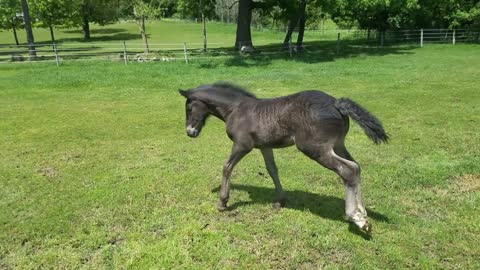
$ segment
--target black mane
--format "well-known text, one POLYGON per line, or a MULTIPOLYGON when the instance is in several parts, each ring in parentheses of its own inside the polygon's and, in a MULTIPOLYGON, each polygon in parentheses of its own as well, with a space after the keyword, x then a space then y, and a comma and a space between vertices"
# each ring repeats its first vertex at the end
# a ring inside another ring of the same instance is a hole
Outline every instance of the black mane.
POLYGON ((254 98, 256 98, 256 96, 241 87, 228 82, 217 82, 213 84, 210 86, 220 88, 230 91, 231 91, 247 96, 254 98))
POLYGON ((219 94, 221 94, 214 90, 221 90, 222 94, 226 94, 234 96, 245 96, 253 98, 257 99, 256 98, 256 96, 241 87, 228 82, 217 82, 213 84, 211 84, 203 85, 193 89, 189 90, 189 92, 193 94, 207 90, 208 91, 212 91, 212 90, 218 93, 219 94))

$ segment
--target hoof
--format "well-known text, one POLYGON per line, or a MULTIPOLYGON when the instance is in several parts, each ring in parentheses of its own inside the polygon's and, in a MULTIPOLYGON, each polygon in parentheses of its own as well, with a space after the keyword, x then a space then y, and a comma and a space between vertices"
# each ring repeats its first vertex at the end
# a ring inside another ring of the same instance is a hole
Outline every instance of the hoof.
POLYGON ((227 204, 223 202, 220 201, 217 206, 217 208, 219 212, 223 212, 227 210, 227 204))
POLYGON ((367 220, 361 229, 366 233, 370 235, 372 231, 372 226, 367 220))
POLYGON ((361 230, 369 235, 370 235, 372 230, 372 226, 368 221, 366 216, 365 216, 360 212, 358 212, 352 216, 344 216, 345 219, 353 223, 361 230))
POLYGON ((278 209, 283 208, 286 204, 286 200, 287 202, 286 198, 282 198, 280 199, 279 199, 273 202, 272 206, 274 209, 278 209))
POLYGON ((276 209, 280 209, 285 205, 280 202, 275 202, 272 204, 272 208, 276 209))

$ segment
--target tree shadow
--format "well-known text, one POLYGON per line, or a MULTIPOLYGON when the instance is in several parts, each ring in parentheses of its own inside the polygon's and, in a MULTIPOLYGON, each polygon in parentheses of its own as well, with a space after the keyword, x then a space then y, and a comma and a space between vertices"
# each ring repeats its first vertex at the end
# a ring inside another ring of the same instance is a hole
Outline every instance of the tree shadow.
POLYGON ((128 40, 141 39, 141 35, 139 34, 125 33, 116 33, 118 34, 111 35, 97 36, 93 36, 88 40, 86 40, 82 37, 57 39, 56 41, 57 43, 76 42, 88 43, 93 42, 115 41, 124 41, 128 40))
MULTIPOLYGON (((128 32, 128 30, 127 29, 117 28, 106 28, 102 29, 92 29, 90 30, 90 34, 111 34, 123 32, 128 32)), ((63 33, 72 34, 83 34, 83 30, 79 29, 74 29, 76 30, 66 30, 62 31, 63 33)))
POLYGON ((231 57, 225 61, 224 65, 229 66, 247 67, 252 66, 263 66, 271 64, 274 60, 289 60, 297 62, 309 63, 330 62, 337 59, 370 56, 381 56, 394 54, 405 55, 414 53, 409 51, 419 47, 413 43, 400 46, 381 46, 372 45, 371 41, 344 41, 340 43, 337 54, 337 41, 312 41, 310 42, 305 42, 301 49, 294 48, 290 49, 284 47, 282 43, 272 43, 264 45, 258 45, 253 53, 241 53, 231 48, 219 48, 218 50, 228 51, 231 57))
MULTIPOLYGON (((312 193, 300 190, 294 190, 292 191, 285 191, 288 199, 284 208, 292 209, 302 211, 308 210, 310 212, 323 218, 344 223, 350 223, 349 231, 367 240, 371 240, 371 236, 362 231, 355 225, 345 220, 343 216, 345 207, 345 200, 331 196, 312 193)), ((247 192, 250 197, 251 201, 243 201, 235 202, 226 208, 229 211, 234 210, 240 207, 255 204, 272 204, 275 195, 275 191, 273 188, 269 188, 246 185, 232 184, 231 189, 243 191, 247 192)), ((371 209, 367 208, 367 211, 370 218, 381 222, 390 223, 389 218, 385 215, 371 209)), ((212 192, 218 192, 220 188, 218 187, 212 190, 212 192)))

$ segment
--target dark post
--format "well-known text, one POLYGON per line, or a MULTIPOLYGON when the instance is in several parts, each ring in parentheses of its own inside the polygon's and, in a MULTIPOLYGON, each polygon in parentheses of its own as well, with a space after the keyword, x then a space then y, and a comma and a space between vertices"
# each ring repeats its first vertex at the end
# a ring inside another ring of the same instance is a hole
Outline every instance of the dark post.
POLYGON ((340 49, 340 34, 341 36, 340 31, 337 36, 337 41, 336 52, 338 56, 340 49))
POLYGON ((289 44, 288 42, 289 46, 289 52, 291 59, 293 57, 293 53, 292 42, 290 38, 289 40, 289 44))
POLYGON ((204 49, 203 49, 205 53, 207 50, 207 42, 206 29, 206 25, 205 16, 203 12, 202 13, 203 29, 203 37, 204 45, 204 49))

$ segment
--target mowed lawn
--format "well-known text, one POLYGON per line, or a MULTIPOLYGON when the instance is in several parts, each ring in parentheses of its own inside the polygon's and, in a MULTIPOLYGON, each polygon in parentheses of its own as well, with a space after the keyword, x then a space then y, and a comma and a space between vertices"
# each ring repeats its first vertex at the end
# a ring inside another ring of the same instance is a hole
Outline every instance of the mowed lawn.
POLYGON ((386 269, 412 268, 425 269, 480 269, 480 133, 480 47, 475 45, 438 45, 421 48, 383 48, 337 58, 311 57, 288 59, 246 58, 196 61, 191 63, 134 63, 127 66, 116 62, 65 62, 58 68, 51 63, 0 65, 0 269, 234 269, 312 269, 327 268, 386 269), (284 209, 276 210, 270 206, 275 193, 259 151, 252 152, 234 169, 229 212, 218 213, 216 207, 222 164, 230 152, 231 143, 225 134, 223 122, 211 118, 198 139, 189 139, 185 133, 184 99, 176 92, 178 88, 188 88, 225 79, 245 87, 260 97, 274 97, 308 89, 322 89, 336 97, 348 97, 361 104, 382 120, 392 140, 388 145, 374 145, 356 124, 352 124, 346 145, 362 167, 362 186, 365 204, 373 225, 371 240, 342 219, 344 204, 343 186, 336 175, 305 157, 293 147, 275 151, 281 181, 290 198, 284 209))

